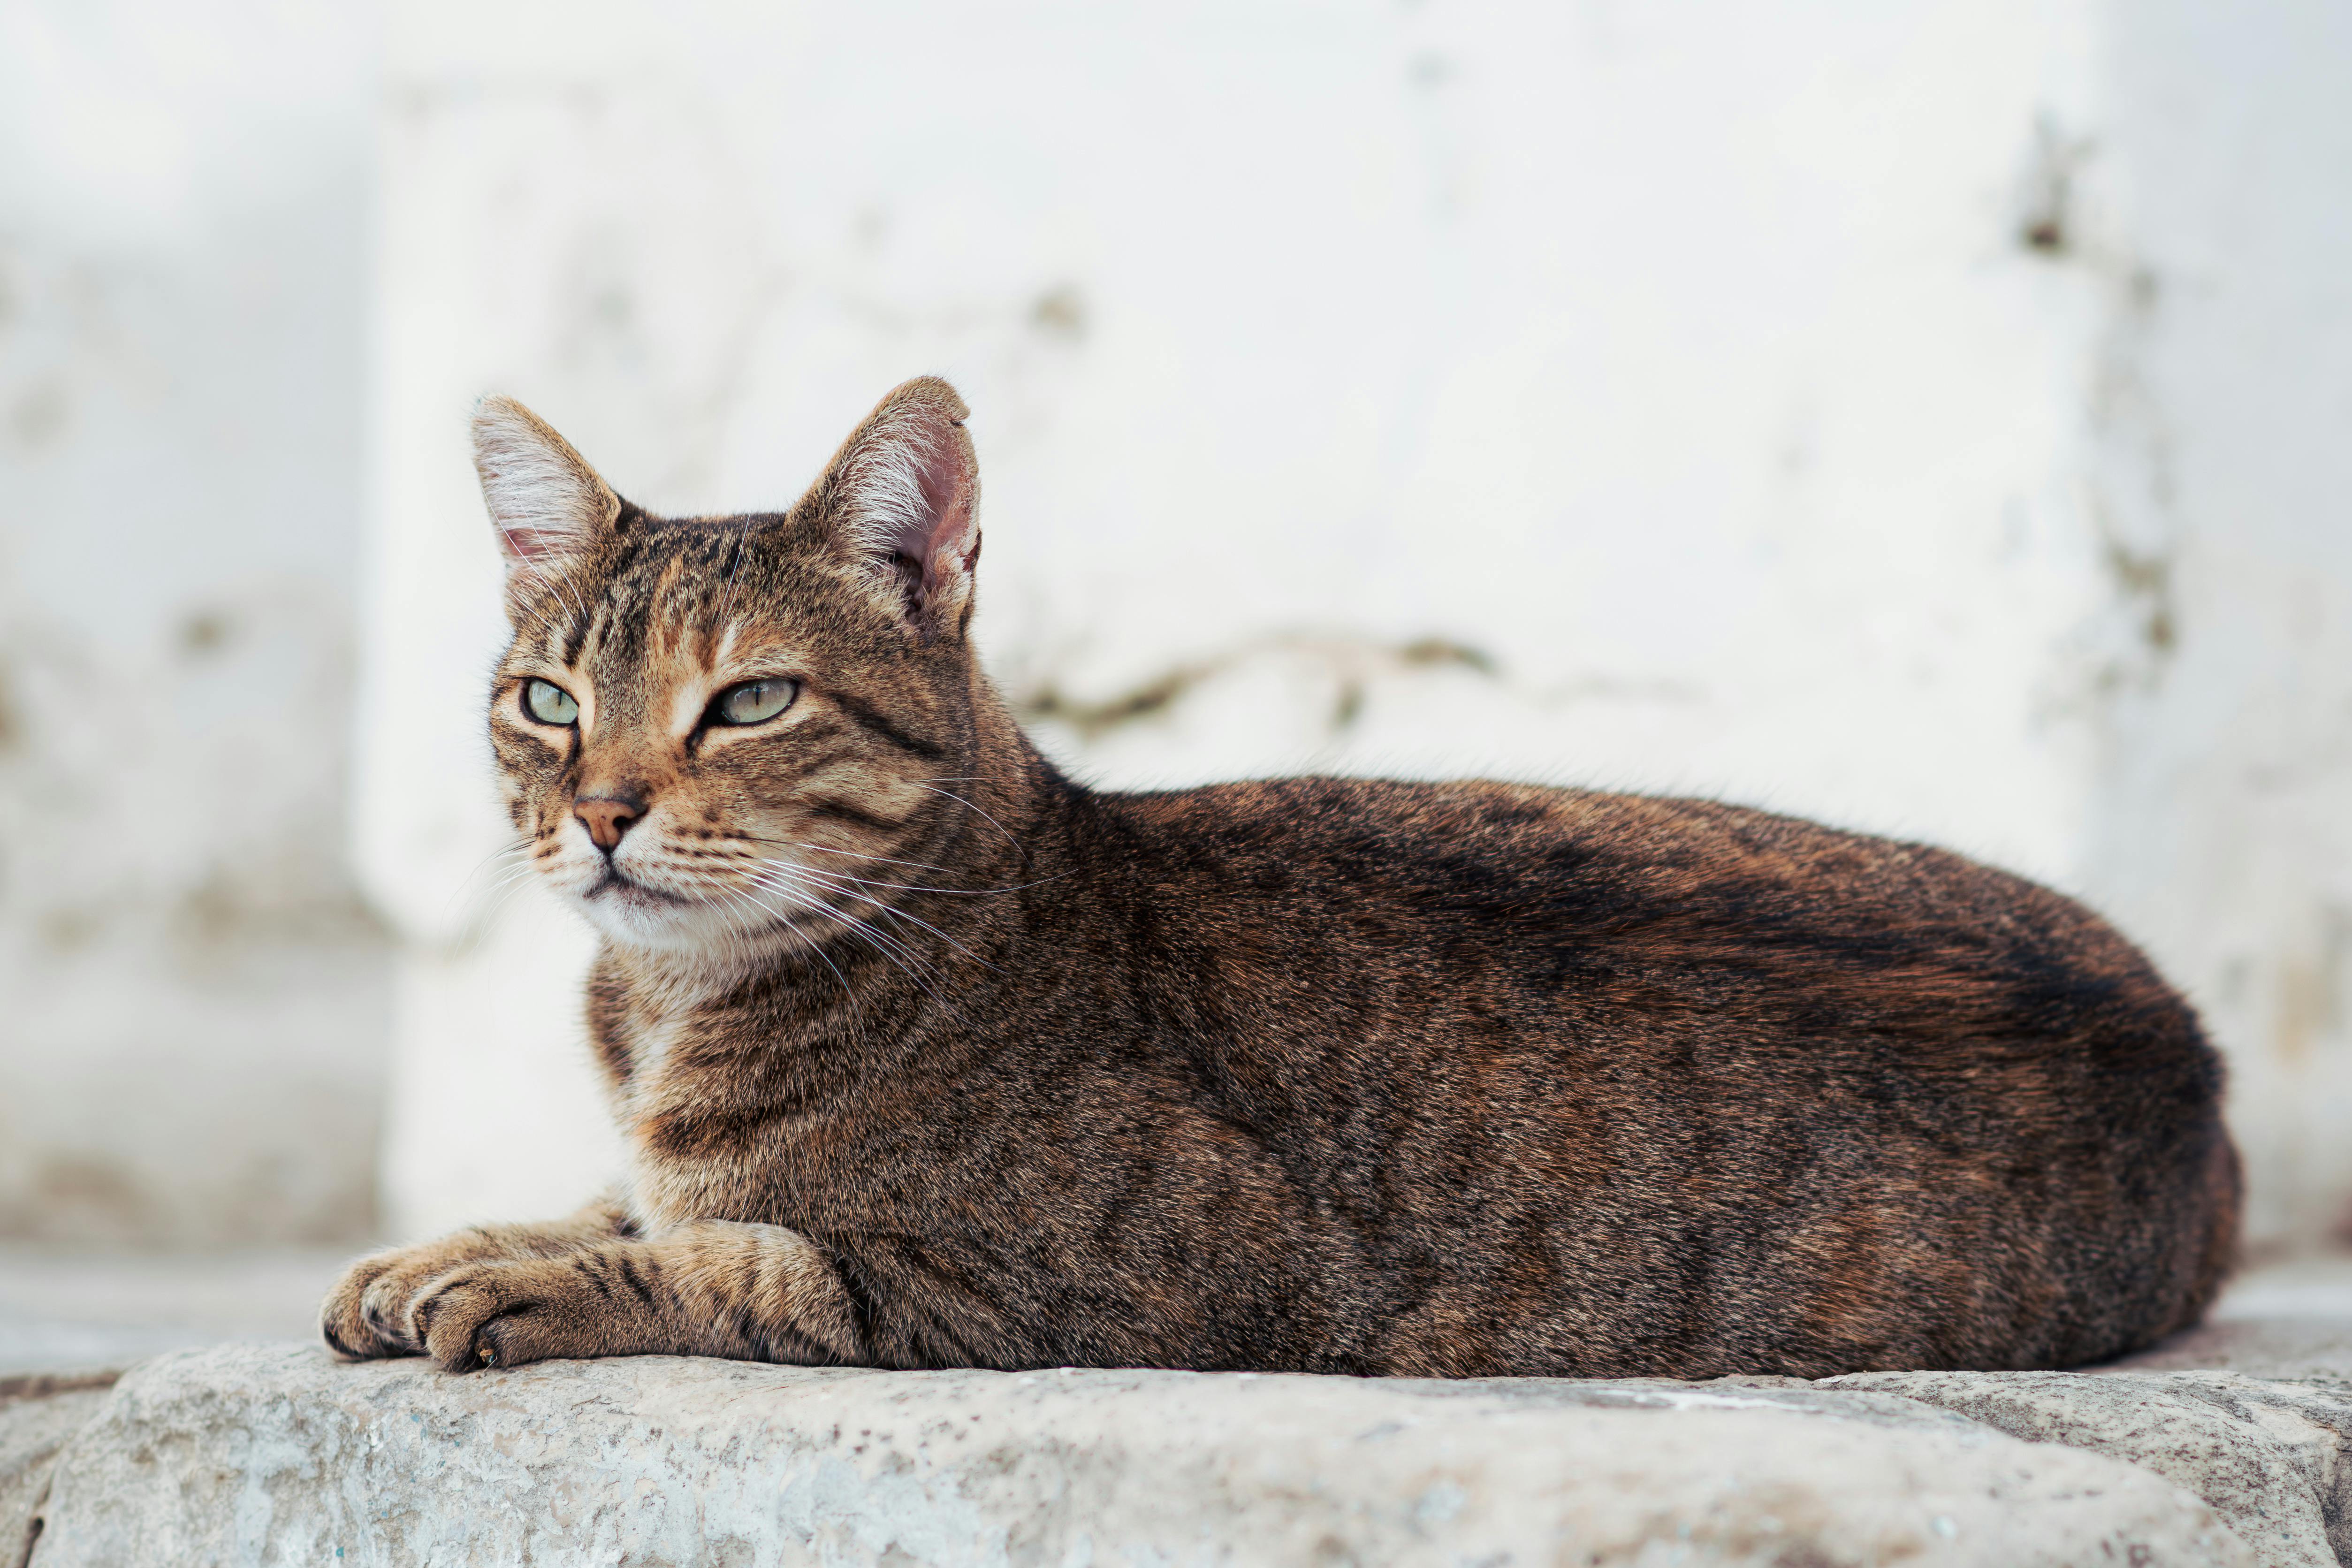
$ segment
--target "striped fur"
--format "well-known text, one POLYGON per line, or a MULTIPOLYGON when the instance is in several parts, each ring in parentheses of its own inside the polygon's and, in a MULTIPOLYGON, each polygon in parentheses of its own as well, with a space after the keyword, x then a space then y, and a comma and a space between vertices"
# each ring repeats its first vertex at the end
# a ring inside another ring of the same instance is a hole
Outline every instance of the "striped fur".
POLYGON ((1950 855, 1724 805, 1477 783, 1417 785, 1313 778, 1127 796, 1084 789, 1036 753, 978 668, 969 640, 977 479, 961 400, 940 382, 894 393, 789 512, 663 521, 626 504, 519 405, 492 421, 483 467, 494 518, 541 521, 509 580, 515 637, 494 679, 489 726, 527 868, 579 906, 604 939, 587 996, 592 1035, 632 1162, 619 1191, 562 1223, 481 1227, 360 1262, 325 1303, 328 1342, 352 1356, 428 1352, 448 1368, 654 1351, 890 1366, 1153 1365, 1436 1375, 1829 1373, 1875 1367, 2053 1367, 2120 1354, 2196 1321, 2230 1265, 2238 1206, 2237 1160, 2220 1117, 2221 1069, 2189 1008, 2112 929, 2063 897, 1950 855), (746 681, 763 712, 790 682, 791 703, 754 724, 717 716, 746 681), (533 680, 577 701, 570 726, 534 718, 533 680))

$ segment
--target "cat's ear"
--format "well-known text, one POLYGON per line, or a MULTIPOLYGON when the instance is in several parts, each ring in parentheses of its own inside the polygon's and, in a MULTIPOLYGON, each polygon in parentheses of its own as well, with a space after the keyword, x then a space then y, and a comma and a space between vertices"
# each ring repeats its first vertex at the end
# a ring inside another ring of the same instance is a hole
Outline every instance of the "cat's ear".
POLYGON ((923 640, 962 633, 972 600, 972 569, 980 551, 977 457, 963 423, 970 412, 961 396, 942 379, 925 377, 905 383, 887 395, 838 451, 809 498, 923 640))
POLYGON ((477 406, 472 424, 474 458, 485 500, 505 565, 510 603, 536 584, 551 581, 610 534, 622 509, 615 492, 563 437, 520 403, 504 396, 488 396, 477 406))

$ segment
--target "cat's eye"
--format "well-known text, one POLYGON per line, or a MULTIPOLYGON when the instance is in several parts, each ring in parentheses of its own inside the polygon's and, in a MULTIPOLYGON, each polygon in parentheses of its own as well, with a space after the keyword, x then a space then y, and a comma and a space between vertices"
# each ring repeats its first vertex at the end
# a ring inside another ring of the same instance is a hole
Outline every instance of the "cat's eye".
POLYGON ((797 695, 797 683, 787 679, 774 678, 740 683, 722 691, 711 705, 710 714, 717 722, 732 725, 753 725, 770 720, 786 710, 797 695))
POLYGON ((576 700, 562 689, 547 680, 532 678, 524 684, 523 704, 530 716, 541 722, 553 726, 569 726, 577 721, 579 708, 576 700))

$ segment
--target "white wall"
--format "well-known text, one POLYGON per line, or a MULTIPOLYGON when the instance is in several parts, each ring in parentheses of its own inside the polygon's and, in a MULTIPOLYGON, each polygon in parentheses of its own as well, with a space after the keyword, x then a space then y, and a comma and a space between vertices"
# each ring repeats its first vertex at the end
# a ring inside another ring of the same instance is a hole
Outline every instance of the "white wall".
POLYGON ((2114 548, 2107 637, 2114 679, 2099 694, 2102 761, 2084 879, 2195 994, 2235 1059, 2239 1129, 2253 1167, 2258 1228, 2352 1236, 2352 9, 2328 3, 2242 7, 2154 0, 2118 7, 2103 59, 2107 106, 2084 162, 2088 179, 2112 200, 2112 223, 2074 266, 2108 294, 2107 324, 2080 387, 2087 437, 2084 489, 2114 548))
POLYGON ((389 996, 386 938, 343 867, 354 568, 360 539, 361 332, 373 121, 372 32, 361 9, 226 0, 157 5, 24 0, 0 8, 0 1234, 75 1240, 196 1242, 349 1238, 370 1230, 389 996))

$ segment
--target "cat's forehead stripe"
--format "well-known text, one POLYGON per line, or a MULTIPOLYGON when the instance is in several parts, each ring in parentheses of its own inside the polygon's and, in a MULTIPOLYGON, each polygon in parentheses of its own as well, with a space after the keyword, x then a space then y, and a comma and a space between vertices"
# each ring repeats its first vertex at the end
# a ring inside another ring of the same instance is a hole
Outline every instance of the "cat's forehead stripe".
POLYGON ((648 591, 653 614, 646 618, 650 647, 646 649, 647 657, 665 660, 674 656, 688 629, 688 607, 677 591, 687 565, 681 553, 667 554, 648 591))
POLYGON ((760 577, 754 555, 738 557, 751 529, 750 522, 714 519, 708 522, 659 524, 613 566, 593 610, 594 631, 587 647, 575 637, 573 656, 661 662, 688 658, 705 670, 716 669, 737 653, 744 639, 760 577))

